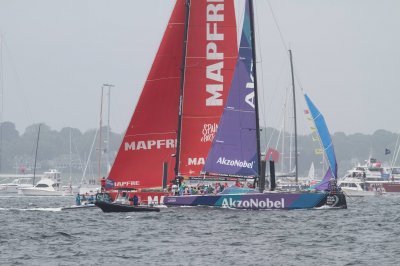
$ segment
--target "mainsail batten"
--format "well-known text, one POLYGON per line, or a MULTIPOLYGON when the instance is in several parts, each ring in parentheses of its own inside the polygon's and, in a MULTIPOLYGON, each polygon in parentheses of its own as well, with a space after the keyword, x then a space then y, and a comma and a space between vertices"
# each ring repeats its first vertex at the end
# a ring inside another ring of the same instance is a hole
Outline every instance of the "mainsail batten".
POLYGON ((185 0, 177 0, 167 27, 140 97, 120 147, 106 184, 106 189, 121 188, 142 188, 161 187, 162 179, 163 163, 166 162, 170 165, 168 173, 172 178, 174 160, 173 155, 176 151, 176 139, 179 96, 179 88, 182 54, 185 13, 185 0))

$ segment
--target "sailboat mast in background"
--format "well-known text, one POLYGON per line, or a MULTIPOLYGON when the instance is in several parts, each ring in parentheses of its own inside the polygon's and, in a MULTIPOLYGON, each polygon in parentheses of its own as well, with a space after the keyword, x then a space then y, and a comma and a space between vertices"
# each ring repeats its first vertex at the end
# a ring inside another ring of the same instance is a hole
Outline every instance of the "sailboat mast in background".
POLYGON ((290 61, 291 69, 292 86, 293 94, 293 105, 294 125, 294 130, 295 150, 295 157, 294 155, 295 163, 295 179, 296 185, 298 182, 298 154, 297 135, 297 127, 296 102, 295 83, 294 78, 293 63, 292 56, 292 52, 290 49, 289 52, 290 61))
POLYGON ((180 87, 179 104, 178 122, 177 133, 176 157, 174 172, 175 172, 175 177, 179 183, 179 175, 180 153, 182 125, 182 114, 183 100, 183 96, 185 81, 186 56, 187 52, 188 29, 189 20, 190 12, 190 0, 186 0, 185 3, 186 8, 185 13, 185 22, 183 40, 182 58, 181 71, 180 87))
POLYGON ((37 156, 38 152, 38 148, 40 133, 41 124, 39 124, 37 139, 36 144, 35 158, 34 162, 34 166, 33 181, 33 185, 35 185, 35 180, 36 170, 37 156))
POLYGON ((102 85, 101 90, 101 100, 100 111, 99 132, 99 153, 98 170, 99 178, 103 177, 101 169, 102 154, 104 153, 105 155, 106 160, 107 164, 107 175, 110 170, 111 169, 109 155, 108 150, 109 152, 110 132, 110 98, 111 88, 115 86, 114 85, 106 83, 102 85), (106 147, 102 148, 102 144, 103 140, 102 138, 103 108, 103 104, 104 88, 108 86, 108 90, 107 94, 108 98, 108 103, 107 107, 108 111, 107 122, 107 130, 106 135, 105 146, 106 147))
POLYGON ((102 149, 102 118, 103 98, 104 88, 102 85, 101 90, 101 100, 100 111, 99 128, 99 149, 98 158, 99 156, 98 163, 98 177, 100 178, 102 177, 101 170, 102 149))
POLYGON ((103 84, 103 87, 108 87, 107 96, 107 111, 108 109, 107 118, 107 137, 106 141, 105 154, 107 166, 107 174, 108 174, 111 168, 110 157, 109 151, 110 149, 110 119, 111 93, 111 88, 116 87, 112 84, 111 84, 105 83, 107 84, 103 84))

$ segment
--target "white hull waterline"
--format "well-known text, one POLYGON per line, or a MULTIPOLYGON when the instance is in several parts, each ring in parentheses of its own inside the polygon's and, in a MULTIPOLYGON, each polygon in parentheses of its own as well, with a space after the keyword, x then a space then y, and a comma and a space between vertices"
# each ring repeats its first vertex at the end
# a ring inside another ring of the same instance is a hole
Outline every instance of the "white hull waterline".
POLYGON ((44 173, 44 177, 40 179, 38 183, 34 187, 22 188, 18 189, 18 194, 26 196, 72 196, 73 194, 72 187, 61 186, 60 179, 61 181, 60 172, 54 169, 50 169, 50 171, 44 173))
POLYGON ((33 187, 31 179, 32 179, 29 175, 29 177, 18 175, 15 177, 12 175, 6 175, 5 180, 9 180, 11 177, 12 181, 10 182, 4 182, 0 183, 0 194, 7 193, 14 193, 14 194, 18 193, 18 189, 21 188, 26 188, 33 187))
POLYGON ((2 184, 4 185, 0 185, 0 193, 15 194, 17 194, 19 189, 24 188, 30 188, 34 186, 30 185, 27 185, 29 184, 24 185, 6 184, 2 184))
POLYGON ((385 192, 382 186, 379 182, 377 183, 372 183, 364 182, 357 178, 346 178, 340 181, 339 180, 339 185, 344 193, 347 195, 352 196, 370 196, 381 195, 385 192))
POLYGON ((22 188, 18 190, 18 194, 20 195, 29 196, 73 196, 73 193, 69 191, 64 191, 58 190, 60 191, 54 190, 38 189, 34 187, 30 188, 22 188))

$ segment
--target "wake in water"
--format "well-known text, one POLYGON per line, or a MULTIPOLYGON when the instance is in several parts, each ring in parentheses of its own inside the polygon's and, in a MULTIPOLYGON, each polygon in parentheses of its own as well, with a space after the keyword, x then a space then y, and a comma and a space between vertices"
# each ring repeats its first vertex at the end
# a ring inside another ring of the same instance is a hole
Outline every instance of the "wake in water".
POLYGON ((0 208, 0 211, 37 211, 54 212, 58 212, 62 210, 62 208, 0 208))

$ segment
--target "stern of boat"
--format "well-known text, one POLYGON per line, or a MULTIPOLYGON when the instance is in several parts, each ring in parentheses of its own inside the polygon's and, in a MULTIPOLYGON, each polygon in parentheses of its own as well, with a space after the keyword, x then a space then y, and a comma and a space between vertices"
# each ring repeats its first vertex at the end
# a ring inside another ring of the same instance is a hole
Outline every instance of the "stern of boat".
POLYGON ((347 209, 347 202, 345 194, 342 192, 338 192, 336 193, 327 193, 326 197, 325 198, 318 207, 328 207, 342 209, 347 209))

